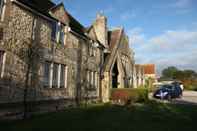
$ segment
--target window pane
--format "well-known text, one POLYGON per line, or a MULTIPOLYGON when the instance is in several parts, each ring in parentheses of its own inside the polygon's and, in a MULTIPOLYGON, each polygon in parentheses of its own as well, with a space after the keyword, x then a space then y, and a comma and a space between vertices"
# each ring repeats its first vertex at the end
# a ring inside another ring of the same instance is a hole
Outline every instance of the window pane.
POLYGON ((64 45, 64 38, 65 34, 63 29, 61 29, 60 34, 60 43, 64 45))
POLYGON ((1 16, 3 8, 4 2, 4 0, 0 0, 0 16, 1 16))
POLYGON ((53 88, 57 88, 58 86, 58 64, 54 63, 53 68, 53 79, 52 86, 53 88))
POLYGON ((0 76, 2 72, 3 61, 4 51, 0 51, 0 76))
POLYGON ((54 40, 56 40, 57 30, 57 23, 55 22, 52 23, 52 27, 51 38, 54 40))
POLYGON ((44 87, 49 87, 50 83, 49 85, 50 79, 50 65, 52 65, 48 62, 45 62, 44 67, 44 87))
POLYGON ((61 65, 61 69, 60 82, 60 88, 65 88, 65 66, 63 65, 61 65))

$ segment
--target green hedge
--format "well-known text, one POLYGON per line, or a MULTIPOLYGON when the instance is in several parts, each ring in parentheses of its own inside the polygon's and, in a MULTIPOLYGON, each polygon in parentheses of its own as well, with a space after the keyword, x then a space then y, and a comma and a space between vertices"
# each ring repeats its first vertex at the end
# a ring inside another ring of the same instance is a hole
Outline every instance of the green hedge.
POLYGON ((188 90, 197 91, 197 84, 193 84, 195 85, 189 85, 185 86, 185 88, 183 89, 188 90))
POLYGON ((111 89, 111 98, 112 102, 119 102, 127 104, 126 103, 140 102, 144 102, 148 101, 148 89, 146 88, 135 88, 137 89, 131 88, 125 88, 121 89, 111 89))

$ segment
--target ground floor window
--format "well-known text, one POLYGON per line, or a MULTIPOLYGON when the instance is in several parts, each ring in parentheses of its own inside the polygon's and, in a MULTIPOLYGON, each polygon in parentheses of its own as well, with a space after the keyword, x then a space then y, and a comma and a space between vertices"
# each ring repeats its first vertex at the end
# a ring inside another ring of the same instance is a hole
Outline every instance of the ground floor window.
POLYGON ((67 66, 66 66, 62 64, 55 63, 49 62, 45 62, 44 65, 44 87, 55 88, 66 88, 67 84, 67 74, 68 70, 67 66))
POLYGON ((4 56, 5 52, 1 50, 0 51, 0 76, 2 76, 4 63, 4 56))
POLYGON ((88 70, 87 73, 87 84, 89 87, 90 88, 97 88, 98 84, 98 73, 97 72, 88 70))
POLYGON ((44 87, 49 87, 50 85, 50 69, 51 63, 49 62, 45 62, 44 67, 44 87))

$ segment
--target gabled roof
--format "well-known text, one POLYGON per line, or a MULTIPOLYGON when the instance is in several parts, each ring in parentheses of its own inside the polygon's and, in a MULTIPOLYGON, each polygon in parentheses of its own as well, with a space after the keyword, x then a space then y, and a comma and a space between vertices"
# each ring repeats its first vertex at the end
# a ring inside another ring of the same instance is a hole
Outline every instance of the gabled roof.
POLYGON ((50 9, 51 12, 55 12, 57 10, 61 7, 63 7, 65 12, 65 17, 67 18, 69 26, 70 26, 73 31, 79 33, 81 35, 85 36, 86 38, 85 33, 85 27, 78 21, 69 13, 68 12, 64 7, 64 5, 65 4, 61 3, 55 6, 50 9))
POLYGON ((86 28, 86 32, 87 32, 89 37, 95 41, 98 41, 97 34, 96 36, 95 29, 94 30, 93 25, 91 25, 91 26, 86 28))
POLYGON ((108 32, 108 37, 109 41, 108 44, 109 42, 109 47, 111 51, 112 51, 116 44, 119 44, 119 40, 120 41, 123 30, 122 28, 118 28, 113 30, 108 32))
POLYGON ((110 70, 112 65, 113 65, 113 63, 117 57, 116 57, 118 53, 118 50, 121 38, 123 32, 123 28, 119 28, 115 29, 111 31, 108 32, 109 46, 110 52, 111 52, 107 57, 104 64, 104 71, 108 71, 110 70))

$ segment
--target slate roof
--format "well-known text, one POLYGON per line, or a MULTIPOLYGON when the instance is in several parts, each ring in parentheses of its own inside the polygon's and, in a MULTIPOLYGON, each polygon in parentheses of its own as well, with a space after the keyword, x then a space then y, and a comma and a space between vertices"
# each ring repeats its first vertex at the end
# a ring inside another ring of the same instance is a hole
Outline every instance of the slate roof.
POLYGON ((49 0, 16 0, 33 9, 34 9, 39 12, 45 15, 50 16, 48 10, 49 12, 49 9, 53 7, 54 5, 55 7, 55 4, 49 0))

